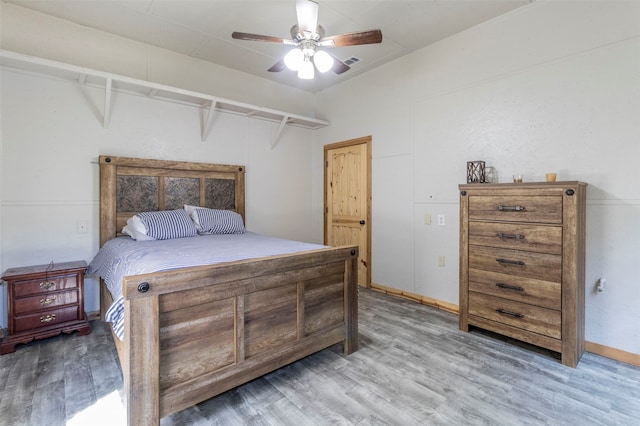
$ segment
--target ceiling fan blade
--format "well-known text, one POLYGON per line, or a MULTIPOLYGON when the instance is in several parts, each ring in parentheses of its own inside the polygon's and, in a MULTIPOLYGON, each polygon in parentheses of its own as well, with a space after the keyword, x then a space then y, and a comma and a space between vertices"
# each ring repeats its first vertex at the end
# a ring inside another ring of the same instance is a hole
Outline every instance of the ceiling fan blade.
POLYGON ((279 72, 283 71, 286 67, 284 60, 282 59, 269 68, 267 71, 272 72, 279 72))
POLYGON ((316 34, 318 23, 318 3, 313 0, 296 0, 297 19, 299 31, 303 33, 307 32, 311 34, 316 34))
POLYGON ((334 63, 331 69, 335 74, 341 74, 351 69, 350 68, 347 64, 346 64, 337 58, 333 55, 329 53, 330 56, 334 59, 334 63))
POLYGON ((333 46, 337 47, 381 43, 382 41, 382 32, 377 28, 376 30, 372 30, 350 33, 326 37, 324 37, 317 45, 330 47, 333 46))
POLYGON ((257 41, 266 42, 270 42, 295 45, 296 43, 292 40, 271 36, 260 35, 248 33, 240 32, 232 32, 232 38, 242 40, 257 41))

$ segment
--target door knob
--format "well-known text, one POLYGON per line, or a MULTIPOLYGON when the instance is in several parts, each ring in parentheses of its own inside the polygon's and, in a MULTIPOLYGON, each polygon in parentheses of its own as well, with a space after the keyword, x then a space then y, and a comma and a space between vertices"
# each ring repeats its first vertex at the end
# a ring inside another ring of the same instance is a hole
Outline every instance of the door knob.
POLYGON ((359 223, 362 225, 364 225, 366 223, 365 220, 361 220, 359 223))

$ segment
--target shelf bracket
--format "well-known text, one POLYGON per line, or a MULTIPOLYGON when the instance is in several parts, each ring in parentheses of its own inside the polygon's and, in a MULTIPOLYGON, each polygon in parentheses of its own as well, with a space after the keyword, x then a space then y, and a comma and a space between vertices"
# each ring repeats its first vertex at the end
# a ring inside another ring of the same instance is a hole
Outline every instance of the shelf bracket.
POLYGON ((211 127, 216 115, 216 107, 218 100, 214 99, 208 103, 208 107, 204 105, 201 110, 201 138, 202 142, 205 142, 209 134, 211 127))
POLYGON ((41 74, 61 75, 63 79, 77 82, 85 98, 96 118, 105 128, 109 127, 114 90, 130 91, 154 99, 191 105, 200 109, 201 131, 201 139, 205 141, 215 120, 219 113, 235 114, 278 123, 276 134, 270 142, 272 149, 276 146, 286 126, 292 126, 315 130, 330 125, 329 121, 258 106, 188 90, 92 69, 0 49, 0 67, 8 67, 23 71, 31 71, 41 74), (98 82, 105 82, 104 110, 100 112, 100 103, 84 88, 101 86, 98 82))
POLYGON ((289 117, 285 115, 284 115, 281 120, 275 135, 271 143, 271 149, 274 149, 277 144, 278 143, 283 130, 289 119, 289 117))
POLYGON ((104 128, 108 128, 108 125, 110 117, 111 102, 112 88, 112 79, 107 77, 105 87, 105 103, 104 107, 103 126, 104 128))

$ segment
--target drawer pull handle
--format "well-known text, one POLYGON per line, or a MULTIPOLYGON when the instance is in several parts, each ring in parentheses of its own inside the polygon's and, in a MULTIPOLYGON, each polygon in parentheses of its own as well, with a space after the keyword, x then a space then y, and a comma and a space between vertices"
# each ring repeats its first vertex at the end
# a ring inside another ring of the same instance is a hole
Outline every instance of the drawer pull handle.
POLYGON ((513 234, 497 233, 496 237, 503 239, 515 239, 520 240, 525 238, 524 235, 518 234, 513 234))
POLYGON ((44 281, 46 282, 41 282, 39 286, 40 286, 40 288, 47 290, 54 286, 55 284, 55 282, 53 281, 44 281))
POLYGON ((51 303, 55 302, 56 298, 54 297, 48 297, 40 300, 40 304, 44 306, 47 305, 51 304, 51 303))
POLYGON ((496 286, 503 289, 508 289, 518 291, 524 291, 524 288, 523 288, 519 286, 515 286, 502 283, 496 283, 496 286))
POLYGON ((510 206, 498 205, 497 208, 497 210, 502 211, 524 211, 527 209, 523 206, 516 205, 514 206, 510 206))
POLYGON ((495 260, 498 261, 496 262, 503 264, 507 264, 523 266, 526 264, 522 261, 518 261, 500 258, 499 258, 495 260))
POLYGON ((509 311, 502 309, 496 309, 496 312, 506 315, 512 316, 516 318, 522 318, 525 316, 522 314, 518 313, 509 311))
POLYGON ((40 317, 40 322, 45 323, 51 322, 51 321, 55 320, 56 316, 56 314, 48 314, 40 317))

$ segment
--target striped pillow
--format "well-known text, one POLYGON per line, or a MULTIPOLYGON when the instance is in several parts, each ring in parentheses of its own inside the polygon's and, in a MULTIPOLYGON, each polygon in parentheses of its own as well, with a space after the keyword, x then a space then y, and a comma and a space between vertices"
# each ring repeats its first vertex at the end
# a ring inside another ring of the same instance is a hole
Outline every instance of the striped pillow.
POLYGON ((196 208, 192 214, 192 218, 200 234, 241 234, 245 232, 242 216, 234 211, 203 208, 196 208))
POLYGON ((185 210, 180 209, 178 210, 172 210, 148 212, 142 212, 137 214, 144 225, 146 229, 146 235, 157 240, 162 240, 187 237, 192 237, 197 236, 197 230, 193 222, 189 217, 185 210))

